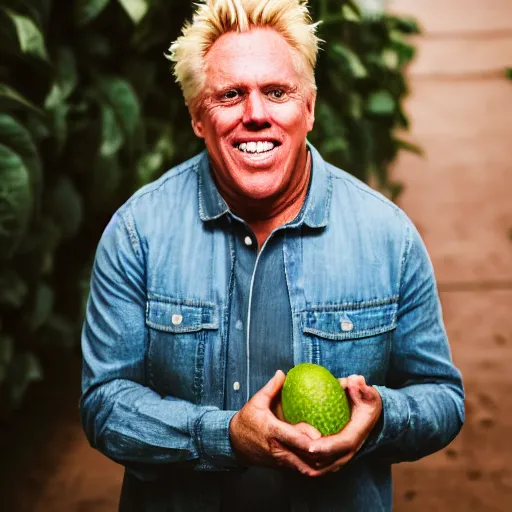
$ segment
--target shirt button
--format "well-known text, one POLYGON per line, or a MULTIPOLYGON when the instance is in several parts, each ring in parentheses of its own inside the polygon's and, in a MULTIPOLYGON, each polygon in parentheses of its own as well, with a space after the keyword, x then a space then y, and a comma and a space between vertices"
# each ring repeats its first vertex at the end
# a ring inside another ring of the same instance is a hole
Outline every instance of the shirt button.
POLYGON ((171 321, 173 325, 179 325, 181 324, 183 320, 183 316, 179 314, 173 314, 171 318, 171 321))
POLYGON ((244 240, 245 245, 250 246, 251 246, 253 242, 252 241, 251 237, 250 236, 246 236, 244 240))
POLYGON ((354 327, 354 324, 349 320, 345 319, 341 321, 341 327, 342 331, 347 332, 352 331, 354 327))
POLYGON ((233 387, 234 391, 239 391, 240 389, 240 383, 237 381, 233 383, 233 387))

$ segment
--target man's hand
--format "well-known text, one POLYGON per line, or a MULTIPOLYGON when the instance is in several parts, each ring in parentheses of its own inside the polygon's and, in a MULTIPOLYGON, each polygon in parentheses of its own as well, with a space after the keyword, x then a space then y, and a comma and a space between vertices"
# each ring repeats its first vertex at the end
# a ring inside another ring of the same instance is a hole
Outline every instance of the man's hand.
POLYGON ((359 375, 354 375, 339 380, 341 385, 347 390, 352 409, 351 419, 341 432, 337 434, 320 438, 312 442, 310 448, 310 455, 317 462, 312 464, 316 468, 307 472, 309 476, 317 477, 327 473, 337 471, 354 457, 357 452, 361 447, 376 424, 382 412, 382 401, 379 393, 375 388, 366 385, 364 377, 359 375))
POLYGON ((320 432, 313 427, 305 423, 291 425, 278 419, 272 411, 277 400, 285 379, 285 374, 279 370, 269 382, 249 400, 239 412, 232 419, 230 425, 230 439, 234 451, 241 461, 250 464, 271 467, 286 467, 297 470, 304 474, 310 474, 315 469, 306 461, 310 460, 310 448, 313 441, 321 437, 320 432))

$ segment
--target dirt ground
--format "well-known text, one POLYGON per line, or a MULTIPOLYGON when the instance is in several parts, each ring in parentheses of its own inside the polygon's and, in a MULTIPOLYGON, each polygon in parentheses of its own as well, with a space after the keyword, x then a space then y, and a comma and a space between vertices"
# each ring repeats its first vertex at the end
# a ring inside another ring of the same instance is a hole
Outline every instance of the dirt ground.
MULTIPOLYGON (((415 463, 397 465, 394 470, 395 511, 426 512, 503 512, 512 510, 512 375, 510 368, 512 353, 512 161, 510 155, 512 124, 512 84, 503 78, 504 67, 512 65, 512 2, 508 0, 388 0, 391 8, 417 16, 426 31, 419 41, 419 56, 411 70, 411 95, 407 105, 413 124, 412 139, 423 147, 427 157, 402 156, 395 168, 395 176, 407 186, 399 203, 418 226, 426 242, 435 267, 448 332, 455 361, 463 373, 467 396, 467 419, 461 433, 449 448, 415 463)), ((116 510, 122 474, 120 467, 89 448, 78 423, 79 358, 77 353, 42 386, 32 389, 29 409, 23 411, 14 424, 0 431, 0 501, 2 510, 17 512, 104 512, 116 510)))

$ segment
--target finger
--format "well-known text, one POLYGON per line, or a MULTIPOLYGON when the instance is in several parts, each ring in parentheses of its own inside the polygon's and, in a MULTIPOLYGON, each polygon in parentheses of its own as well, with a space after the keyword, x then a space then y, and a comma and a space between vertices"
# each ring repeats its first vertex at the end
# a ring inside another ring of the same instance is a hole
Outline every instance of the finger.
POLYGON ((272 402, 276 397, 280 391, 283 385, 285 378, 285 374, 281 370, 277 370, 274 376, 268 381, 266 385, 262 388, 254 395, 253 400, 255 402, 262 406, 270 408, 272 402))
POLYGON ((373 404, 378 401, 380 396, 377 390, 373 387, 367 385, 363 377, 360 379, 356 379, 348 380, 347 387, 347 392, 350 399, 355 406, 359 404, 369 405, 373 404))
POLYGON ((309 476, 314 477, 318 477, 326 475, 328 473, 337 472, 353 458, 354 453, 350 453, 340 458, 336 459, 331 463, 321 468, 318 468, 313 471, 309 473, 309 476))
POLYGON ((353 374, 347 377, 347 387, 353 387, 358 388, 366 386, 366 381, 364 377, 365 376, 353 374))
POLYGON ((274 409, 273 411, 275 416, 281 421, 285 421, 281 400, 278 400, 274 407, 274 409))
POLYGON ((373 423, 369 424, 369 417, 365 412, 354 409, 351 419, 340 433, 334 435, 323 437, 312 442, 310 448, 310 454, 320 461, 326 460, 332 457, 340 457, 352 451, 356 451, 363 445, 371 430, 373 423))
POLYGON ((347 388, 347 378, 339 378, 338 380, 342 388, 345 389, 347 388))
POLYGON ((311 466, 298 455, 276 440, 272 441, 272 455, 277 465, 286 467, 297 470, 303 474, 308 475, 314 470, 311 466))
POLYGON ((284 422, 278 422, 273 433, 273 437, 281 443, 292 449, 296 452, 310 453, 310 449, 311 443, 316 442, 308 434, 304 433, 301 429, 297 429, 295 425, 290 425, 284 422))
POLYGON ((314 440, 322 438, 322 434, 314 427, 304 422, 302 422, 295 425, 295 428, 312 439, 314 440))

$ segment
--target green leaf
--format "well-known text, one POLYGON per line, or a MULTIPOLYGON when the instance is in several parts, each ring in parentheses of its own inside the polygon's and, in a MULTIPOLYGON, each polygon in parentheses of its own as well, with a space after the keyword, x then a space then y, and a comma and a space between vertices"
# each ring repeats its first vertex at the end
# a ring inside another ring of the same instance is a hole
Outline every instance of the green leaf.
POLYGON ((342 58, 342 59, 348 68, 354 78, 362 78, 367 76, 367 71, 365 67, 358 56, 350 49, 346 45, 336 42, 329 46, 329 50, 335 55, 342 58))
POLYGON ((359 23, 361 22, 361 18, 359 13, 354 5, 345 3, 342 6, 342 12, 343 18, 347 21, 355 23, 359 23))
POLYGON ((62 92, 62 98, 67 99, 74 91, 78 83, 78 76, 75 58, 73 51, 69 47, 63 46, 65 47, 59 47, 56 62, 57 82, 59 85, 62 92))
POLYGON ((87 24, 97 17, 107 6, 111 0, 75 0, 74 10, 75 20, 78 25, 82 26, 87 24))
POLYGON ((13 407, 18 407, 30 383, 42 380, 43 372, 39 361, 35 355, 30 352, 19 354, 15 354, 13 359, 9 367, 6 379, 7 388, 9 392, 9 396, 10 402, 13 407))
POLYGON ((27 296, 28 290, 27 284, 25 282, 17 273, 10 269, 6 268, 0 275, 0 305, 2 305, 14 308, 20 308, 24 303, 27 296))
POLYGON ((54 292, 46 283, 40 283, 35 292, 33 308, 29 320, 29 325, 31 330, 35 331, 45 324, 53 311, 54 303, 54 292))
POLYGON ((416 154, 420 156, 424 156, 424 152, 422 148, 419 146, 404 140, 400 139, 394 139, 394 141, 398 148, 400 148, 416 154))
POLYGON ((512 68, 507 68, 506 71, 506 77, 511 80, 512 80, 512 68))
POLYGON ((66 176, 62 176, 57 182, 51 194, 51 199, 49 207, 52 218, 60 228, 63 236, 68 238, 75 236, 78 232, 82 224, 84 215, 83 212, 83 201, 70 178, 66 176))
POLYGON ((14 343, 12 338, 8 336, 4 335, 0 335, 0 385, 4 379, 7 373, 7 369, 12 359, 14 352, 14 343))
POLYGON ((27 230, 32 215, 33 203, 30 180, 30 172, 20 156, 5 145, 0 144, 0 256, 9 257, 16 248, 27 230))
POLYGON ((403 38, 402 34, 395 30, 390 32, 391 47, 395 50, 399 58, 400 66, 405 64, 413 59, 415 54, 415 48, 410 44, 403 38))
POLYGON ((51 110, 58 106, 62 99, 63 95, 62 91, 60 87, 57 83, 54 83, 44 101, 44 105, 46 109, 51 110))
POLYGON ((43 36, 33 20, 25 16, 18 14, 10 9, 4 8, 4 10, 13 23, 15 27, 21 51, 38 57, 44 60, 47 60, 47 53, 43 36))
POLYGON ((37 147, 43 141, 50 136, 50 130, 46 123, 46 119, 44 119, 38 116, 27 116, 25 122, 25 126, 30 133, 37 147))
POLYGON ((100 154, 105 157, 109 157, 115 154, 122 146, 124 142, 124 137, 115 115, 114 109, 107 105, 102 105, 102 143, 100 149, 100 154))
POLYGON ((0 143, 4 145, 20 156, 30 173, 31 180, 34 198, 38 201, 40 196, 42 184, 42 175, 41 164, 38 152, 31 135, 29 131, 14 118, 6 114, 0 114, 0 143))
POLYGON ((171 128, 167 126, 162 129, 162 133, 154 145, 151 151, 145 152, 139 159, 136 166, 137 179, 137 183, 139 187, 152 181, 164 170, 164 163, 172 160, 179 149, 175 146, 173 132, 171 128))
POLYGON ((112 108, 120 126, 126 136, 129 137, 133 135, 140 121, 140 105, 137 97, 130 83, 122 78, 110 76, 102 76, 98 81, 98 86, 103 94, 106 101, 112 108))
POLYGON ((350 105, 350 113, 353 119, 360 119, 363 114, 363 102, 362 98, 359 94, 355 93, 350 94, 349 107, 350 105))
POLYGON ((147 12, 149 7, 147 1, 148 0, 119 0, 119 1, 127 13, 135 24, 140 22, 147 12))
POLYGON ((147 152, 139 160, 136 167, 137 177, 137 183, 139 187, 154 180, 157 174, 162 170, 163 162, 163 157, 162 153, 156 152, 147 152))
POLYGON ((388 16, 388 19, 392 22, 392 26, 401 32, 410 35, 416 35, 421 33, 421 29, 416 20, 412 18, 406 18, 400 17, 388 16))
POLYGON ((367 109, 369 113, 379 115, 388 115, 393 113, 396 105, 395 100, 389 91, 382 90, 372 93, 370 96, 367 103, 367 109))
POLYGON ((0 83, 0 106, 3 110, 7 107, 22 107, 33 111, 42 116, 44 116, 44 112, 39 108, 29 101, 23 96, 14 89, 8 85, 4 83, 0 83))
POLYGON ((365 20, 369 22, 377 21, 381 19, 384 14, 384 0, 356 0, 361 13, 361 17, 365 20))
POLYGON ((59 84, 55 82, 45 100, 45 106, 48 111, 55 140, 58 154, 60 154, 66 142, 68 134, 68 126, 67 119, 70 108, 70 105, 65 100, 65 96, 64 92, 59 84))
POLYGON ((321 146, 321 152, 327 154, 337 152, 343 152, 347 151, 348 147, 347 140, 341 137, 335 138, 330 138, 324 141, 321 146))
POLYGON ((53 109, 66 100, 74 91, 78 83, 78 77, 74 55, 68 47, 61 47, 58 51, 56 62, 56 77, 51 89, 45 100, 45 107, 48 109, 53 109))
POLYGON ((382 52, 381 60, 389 70, 397 70, 400 64, 399 54, 394 49, 388 48, 382 52))
POLYGON ((57 103, 53 108, 49 110, 50 118, 57 148, 57 152, 60 154, 65 145, 68 135, 68 116, 71 105, 66 102, 57 103))

